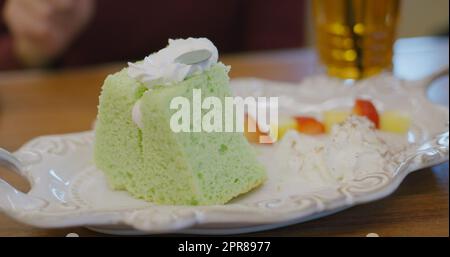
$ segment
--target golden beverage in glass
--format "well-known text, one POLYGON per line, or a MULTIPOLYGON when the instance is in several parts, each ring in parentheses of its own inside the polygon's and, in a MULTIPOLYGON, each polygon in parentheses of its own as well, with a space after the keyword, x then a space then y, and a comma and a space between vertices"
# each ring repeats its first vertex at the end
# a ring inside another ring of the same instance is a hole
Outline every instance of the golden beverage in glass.
POLYGON ((391 68, 392 64, 393 42, 394 44, 396 26, 398 17, 400 0, 313 0, 313 13, 315 24, 317 47, 320 59, 325 66, 329 75, 347 79, 359 79, 370 76, 391 68))

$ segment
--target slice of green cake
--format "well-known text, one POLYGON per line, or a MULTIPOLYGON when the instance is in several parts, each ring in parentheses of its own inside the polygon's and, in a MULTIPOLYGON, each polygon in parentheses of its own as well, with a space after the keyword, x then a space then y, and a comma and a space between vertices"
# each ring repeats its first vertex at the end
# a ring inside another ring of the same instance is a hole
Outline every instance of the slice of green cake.
POLYGON ((254 188, 262 183, 266 177, 264 169, 257 160, 254 151, 242 134, 234 132, 173 132, 170 127, 170 119, 177 110, 170 109, 170 102, 175 97, 182 96, 192 101, 193 89, 201 89, 202 97, 217 96, 223 103, 224 97, 230 96, 228 68, 218 62, 205 71, 197 73, 169 86, 154 86, 149 90, 139 81, 129 76, 126 69, 109 76, 102 87, 95 136, 94 160, 98 168, 104 172, 112 188, 128 190, 135 197, 159 204, 174 204, 195 205, 224 204, 233 198, 254 188), (142 123, 139 127, 132 117, 132 110, 138 100, 142 123))

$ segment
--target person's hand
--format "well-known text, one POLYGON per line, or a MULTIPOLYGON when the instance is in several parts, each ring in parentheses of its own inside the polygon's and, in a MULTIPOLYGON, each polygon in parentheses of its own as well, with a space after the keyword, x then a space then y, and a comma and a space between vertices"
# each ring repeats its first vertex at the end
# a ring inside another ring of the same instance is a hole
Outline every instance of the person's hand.
POLYGON ((66 50, 75 38, 89 22, 93 15, 94 9, 94 0, 9 0, 5 3, 3 16, 6 24, 12 34, 15 53, 21 62, 25 65, 31 67, 38 67, 47 64, 56 58, 66 50))

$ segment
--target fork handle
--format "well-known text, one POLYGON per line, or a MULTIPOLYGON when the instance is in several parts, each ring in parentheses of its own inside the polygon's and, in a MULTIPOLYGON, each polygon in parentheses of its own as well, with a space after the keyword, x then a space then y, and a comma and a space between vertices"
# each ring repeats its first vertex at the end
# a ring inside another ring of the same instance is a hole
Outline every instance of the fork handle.
MULTIPOLYGON (((35 209, 41 207, 45 205, 45 201, 21 192, 5 181, 0 178, 0 211, 3 211, 7 213, 14 212, 21 210, 30 210, 35 209)), ((0 166, 6 167, 11 170, 12 170, 23 177, 22 169, 22 165, 19 159, 17 158, 11 153, 0 147, 0 166)))

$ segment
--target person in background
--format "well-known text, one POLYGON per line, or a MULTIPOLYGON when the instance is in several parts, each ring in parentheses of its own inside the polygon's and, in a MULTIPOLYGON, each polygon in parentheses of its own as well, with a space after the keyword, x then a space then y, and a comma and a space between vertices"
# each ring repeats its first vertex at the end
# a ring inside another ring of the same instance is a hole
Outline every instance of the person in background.
POLYGON ((301 0, 229 0, 223 1, 201 0, 166 0, 162 1, 142 0, 121 1, 117 0, 0 0, 0 9, 3 18, 0 22, 0 70, 30 68, 70 67, 108 62, 139 59, 166 45, 168 38, 208 37, 216 44, 221 52, 231 52, 301 47, 304 37, 304 20, 305 2, 301 0))

